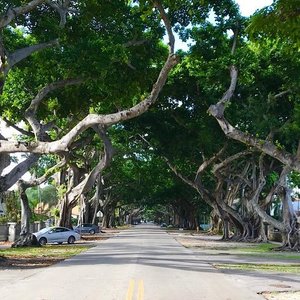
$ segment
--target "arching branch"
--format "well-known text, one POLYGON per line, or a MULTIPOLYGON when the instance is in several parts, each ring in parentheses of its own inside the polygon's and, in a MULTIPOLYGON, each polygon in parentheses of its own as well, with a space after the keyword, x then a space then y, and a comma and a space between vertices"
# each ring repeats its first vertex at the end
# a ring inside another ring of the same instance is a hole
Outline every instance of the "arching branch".
MULTIPOLYGON (((105 115, 89 114, 64 136, 60 140, 53 142, 42 142, 38 141, 30 143, 20 143, 5 141, 0 142, 0 152, 8 152, 12 153, 19 152, 28 152, 44 154, 51 153, 57 153, 67 151, 71 143, 85 130, 95 125, 109 126, 116 123, 134 118, 142 114, 148 110, 150 106, 156 102, 158 96, 166 82, 169 73, 174 66, 178 63, 178 58, 173 54, 174 38, 167 16, 161 6, 158 6, 161 13, 163 21, 165 22, 165 26, 168 28, 168 32, 171 46, 169 54, 156 80, 148 97, 147 97, 139 103, 132 107, 119 112, 105 115)), ((35 101, 40 102, 39 98, 35 101)))
MULTIPOLYGON (((249 146, 251 146, 276 159, 288 166, 294 170, 300 172, 300 160, 297 156, 290 153, 282 149, 280 149, 271 141, 269 139, 263 140, 253 136, 249 133, 243 132, 230 124, 228 120, 224 116, 225 104, 229 101, 233 94, 237 83, 237 78, 238 72, 236 67, 232 66, 230 74, 231 76, 231 81, 230 86, 227 91, 223 96, 221 100, 215 105, 211 105, 208 111, 214 117, 215 117, 225 135, 233 139, 241 142, 249 146)), ((282 96, 282 93, 275 96, 282 96)))
POLYGON ((74 85, 79 84, 83 82, 83 79, 65 79, 67 80, 63 80, 52 83, 42 88, 31 102, 28 108, 26 109, 25 113, 25 117, 31 126, 34 132, 37 141, 38 140, 43 140, 43 134, 44 136, 43 128, 39 121, 36 118, 36 114, 38 107, 43 99, 51 92, 57 89, 70 85, 74 85))
POLYGON ((46 0, 34 0, 32 1, 31 1, 25 5, 17 7, 9 7, 7 11, 3 14, 0 17, 0 28, 2 28, 9 24, 10 24, 10 22, 20 15, 26 14, 35 8, 39 5, 46 2, 46 0))
POLYGON ((55 46, 59 44, 58 39, 51 41, 35 45, 33 45, 20 49, 19 49, 14 52, 7 55, 7 65, 4 69, 4 74, 6 75, 11 68, 16 64, 29 56, 33 53, 44 49, 50 47, 55 46))

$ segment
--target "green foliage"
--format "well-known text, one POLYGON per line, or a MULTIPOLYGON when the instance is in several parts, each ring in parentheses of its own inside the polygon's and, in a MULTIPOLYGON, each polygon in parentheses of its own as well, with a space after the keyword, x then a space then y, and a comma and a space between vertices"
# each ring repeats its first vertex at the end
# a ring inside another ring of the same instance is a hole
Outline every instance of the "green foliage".
MULTIPOLYGON (((138 119, 110 128, 109 133, 118 154, 109 170, 104 173, 105 187, 111 190, 111 196, 118 204, 145 208, 145 215, 152 216, 167 213, 170 206, 182 211, 193 211, 196 215, 210 211, 193 189, 184 185, 168 168, 160 156, 167 156, 182 174, 193 181, 198 167, 206 159, 217 153, 227 141, 217 122, 207 114, 208 108, 222 97, 230 84, 229 67, 234 63, 239 69, 238 85, 230 104, 226 104, 226 118, 237 128, 263 140, 273 131, 276 147, 295 153, 300 135, 299 82, 300 78, 299 41, 299 16, 295 0, 278 0, 271 6, 255 14, 249 22, 240 16, 236 3, 230 0, 222 1, 167 0, 162 3, 167 11, 173 27, 183 41, 192 39, 194 44, 188 53, 180 52, 181 63, 173 70, 157 104, 149 112, 138 119), (232 55, 233 32, 238 32, 236 52, 232 55), (210 11, 214 12, 215 22, 211 23, 208 19, 210 11), (152 146, 142 141, 141 136, 147 139, 152 146), (289 91, 281 96, 276 96, 284 91, 289 91), (247 33, 243 30, 249 24, 247 33), (252 39, 248 39, 249 32, 252 39)), ((79 86, 70 86, 51 92, 39 105, 37 117, 43 125, 54 121, 56 126, 48 132, 51 140, 57 140, 72 128, 89 113, 105 114, 115 112, 131 106, 147 96, 168 53, 167 48, 161 41, 165 31, 157 10, 153 10, 153 1, 111 1, 70 1, 76 11, 69 13, 66 28, 59 28, 59 15, 46 4, 41 5, 29 14, 16 18, 9 28, 3 29, 3 42, 10 53, 24 47, 59 38, 59 46, 51 47, 35 53, 14 67, 7 76, 0 102, 1 115, 16 123, 24 119, 23 113, 40 89, 50 83, 68 78, 84 78, 84 83, 79 86)), ((103 145, 90 129, 79 137, 88 141, 78 149, 71 147, 68 156, 71 162, 88 172, 98 163, 93 154, 103 151, 103 145)), ((40 201, 55 205, 58 198, 62 198, 67 190, 67 182, 56 190, 30 189, 27 192, 32 208, 40 201)), ((38 176, 46 173, 59 160, 56 156, 44 155, 33 172, 38 176)), ((214 191, 216 180, 209 167, 201 176, 203 185, 210 191, 214 191)), ((224 157, 245 148, 235 142, 231 142, 224 157)), ((274 185, 278 179, 278 172, 272 171, 267 177, 268 186, 274 185)), ((0 10, 5 11, 8 7, 7 1, 0 1, 0 10)), ((9 2, 13 6, 26 2, 13 0, 9 2)), ((292 174, 293 181, 298 182, 297 174, 292 174)), ((52 213, 57 216, 59 212, 56 208, 52 213)))
POLYGON ((170 213, 167 208, 167 207, 163 205, 157 204, 158 205, 154 205, 149 208, 145 208, 142 214, 142 216, 145 220, 158 222, 158 223, 165 220, 166 217, 170 215, 170 213))
POLYGON ((273 185, 277 182, 279 178, 279 174, 277 172, 273 171, 274 172, 269 173, 267 177, 267 183, 272 186, 273 185))
POLYGON ((44 214, 38 214, 33 212, 31 215, 30 220, 30 222, 43 221, 47 221, 45 220, 49 219, 49 216, 44 214))
MULTIPOLYGON (((57 164, 59 158, 55 155, 51 155, 47 154, 49 155, 44 155, 40 157, 37 164, 32 168, 31 172, 32 172, 34 176, 38 178, 42 176, 46 173, 47 175, 48 170, 57 164)), ((59 170, 55 170, 51 172, 53 173, 53 174, 59 170)), ((51 181, 50 177, 49 180, 50 181, 51 181)))
POLYGON ((67 185, 65 184, 61 184, 61 185, 57 187, 57 195, 59 199, 62 199, 66 193, 67 191, 67 185))
POLYGON ((21 217, 20 213, 21 207, 20 209, 20 204, 19 197, 17 192, 8 192, 4 197, 4 201, 6 208, 6 214, 5 216, 0 218, 0 223, 13 222, 19 222, 21 217))
POLYGON ((60 210, 57 208, 52 208, 50 212, 51 212, 51 216, 57 217, 58 218, 60 214, 60 210))
POLYGON ((256 38, 267 37, 271 37, 275 38, 279 37, 283 40, 289 44, 289 47, 300 47, 300 36, 299 29, 300 25, 299 2, 298 0, 275 0, 273 4, 262 9, 255 13, 248 28, 248 30, 252 37, 256 38))
POLYGON ((26 190, 26 194, 28 198, 30 206, 33 210, 39 203, 48 204, 49 204, 49 208, 57 204, 58 198, 57 192, 55 187, 51 185, 48 185, 44 187, 37 187, 29 188, 26 190))
POLYGON ((300 186, 300 173, 298 172, 292 171, 290 175, 289 176, 290 183, 293 188, 299 188, 300 186))
MULTIPOLYGON (((108 113, 131 105, 151 88, 154 79, 157 75, 157 68, 167 53, 158 40, 163 34, 158 16, 152 13, 145 21, 141 19, 142 12, 138 6, 132 6, 123 1, 80 1, 76 3, 71 0, 71 5, 76 7, 77 13, 70 15, 64 29, 58 27, 59 19, 57 14, 47 5, 42 5, 32 11, 28 18, 21 17, 16 19, 17 27, 12 27, 4 31, 5 46, 11 51, 27 46, 51 40, 59 37, 60 47, 52 47, 33 54, 10 71, 6 80, 0 106, 3 115, 12 121, 17 122, 23 118, 22 114, 33 98, 44 85, 66 78, 83 78, 87 80, 80 87, 72 86, 52 92, 39 107, 38 116, 45 123, 56 120, 56 125, 67 130, 91 111, 98 113, 108 113), (135 41, 142 42, 135 45, 135 41), (74 123, 70 122, 71 116, 74 123)), ((58 138, 56 130, 49 133, 52 138, 58 138)), ((152 5, 147 5, 151 12, 152 5)))
POLYGON ((282 264, 255 264, 245 263, 233 264, 227 263, 229 264, 217 264, 213 265, 217 268, 224 269, 242 270, 253 271, 275 272, 292 273, 300 273, 300 268, 298 264, 280 265, 282 264))

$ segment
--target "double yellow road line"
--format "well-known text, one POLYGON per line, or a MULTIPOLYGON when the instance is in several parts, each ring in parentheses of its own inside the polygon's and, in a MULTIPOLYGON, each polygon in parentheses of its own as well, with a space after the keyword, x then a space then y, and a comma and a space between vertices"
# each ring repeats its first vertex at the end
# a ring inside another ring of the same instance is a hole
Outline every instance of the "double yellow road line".
MULTIPOLYGON (((129 283, 129 286, 127 292, 126 300, 133 300, 134 291, 135 285, 135 280, 133 279, 131 279, 129 283)), ((144 284, 143 280, 139 280, 138 282, 137 280, 138 285, 137 298, 137 300, 143 300, 144 298, 144 284)))

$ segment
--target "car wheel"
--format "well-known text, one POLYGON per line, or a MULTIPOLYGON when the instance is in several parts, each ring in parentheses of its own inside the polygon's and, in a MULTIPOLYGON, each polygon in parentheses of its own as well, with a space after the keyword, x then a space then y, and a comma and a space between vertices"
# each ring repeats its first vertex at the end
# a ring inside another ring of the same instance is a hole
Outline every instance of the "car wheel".
POLYGON ((91 234, 95 234, 95 231, 96 230, 92 229, 88 232, 91 234))
POLYGON ((47 239, 43 237, 39 239, 39 244, 42 245, 46 245, 47 241, 47 239))
POLYGON ((73 244, 75 241, 75 237, 74 236, 70 236, 68 239, 68 244, 73 244))
POLYGON ((57 243, 61 245, 63 243, 64 242, 59 242, 57 243))

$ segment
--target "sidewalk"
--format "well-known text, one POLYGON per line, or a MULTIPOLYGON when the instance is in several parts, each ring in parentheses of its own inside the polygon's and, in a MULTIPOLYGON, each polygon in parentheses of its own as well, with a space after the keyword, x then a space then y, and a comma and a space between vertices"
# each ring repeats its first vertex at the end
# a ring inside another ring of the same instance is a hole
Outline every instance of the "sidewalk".
MULTIPOLYGON (((284 258, 276 257, 276 253, 272 256, 255 254, 239 253, 234 251, 235 247, 244 248, 256 246, 252 243, 241 243, 220 241, 220 237, 197 234, 193 236, 186 233, 180 233, 172 231, 168 233, 175 238, 178 242, 192 251, 203 260, 214 266, 220 264, 233 264, 269 264, 280 265, 295 264, 300 266, 300 253, 293 253, 293 256, 299 256, 299 258, 288 259, 284 258)), ((242 286, 257 293, 263 293, 266 299, 275 300, 300 300, 300 278, 299 273, 288 273, 267 271, 253 270, 221 269, 220 271, 228 277, 232 282, 238 282, 239 286, 242 286), (285 292, 270 295, 266 292, 285 292)))

